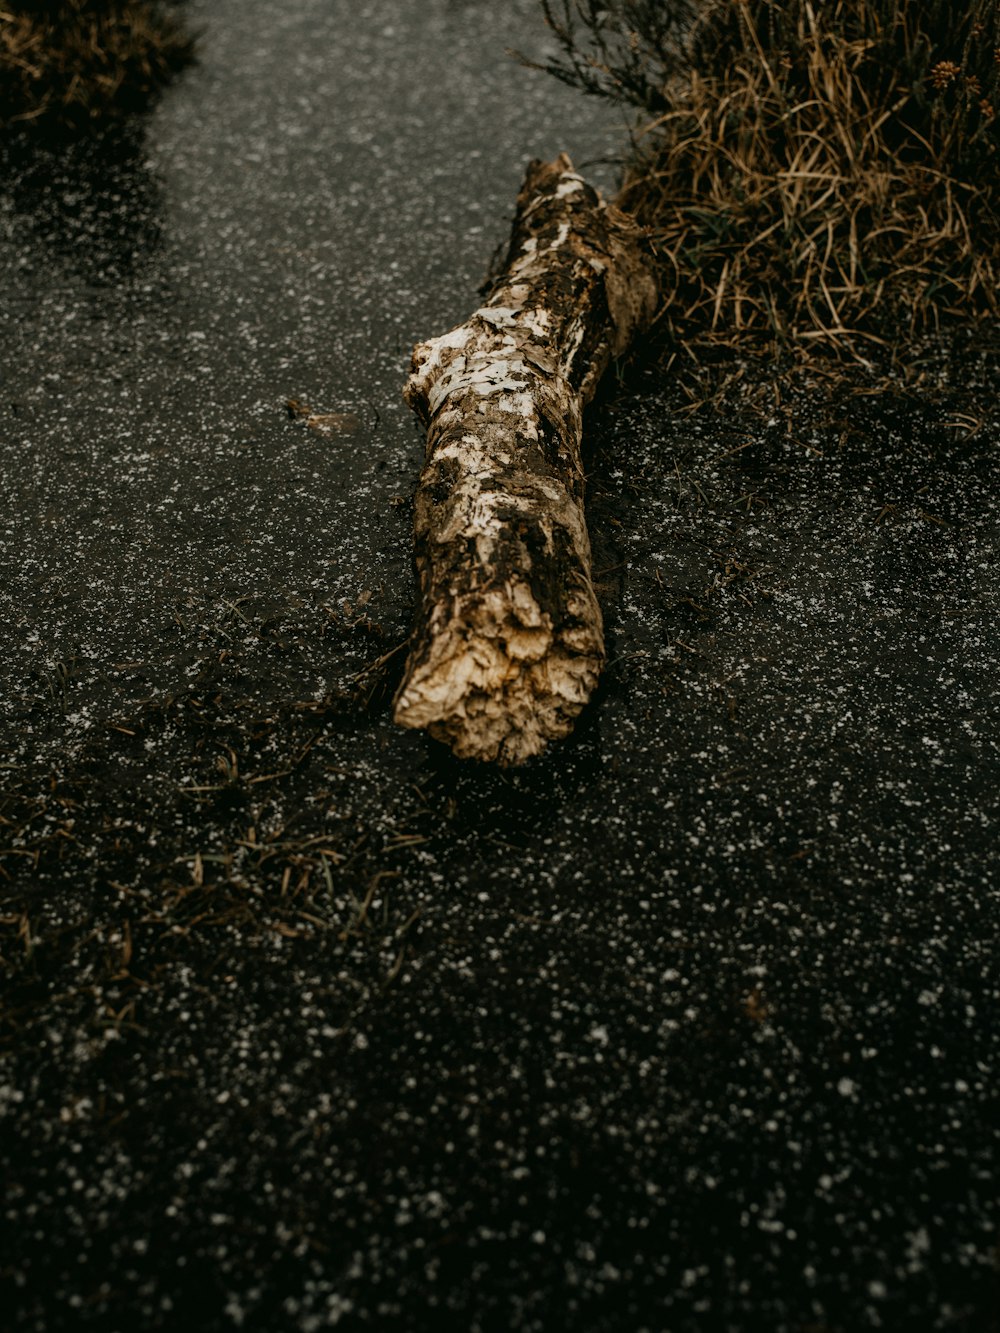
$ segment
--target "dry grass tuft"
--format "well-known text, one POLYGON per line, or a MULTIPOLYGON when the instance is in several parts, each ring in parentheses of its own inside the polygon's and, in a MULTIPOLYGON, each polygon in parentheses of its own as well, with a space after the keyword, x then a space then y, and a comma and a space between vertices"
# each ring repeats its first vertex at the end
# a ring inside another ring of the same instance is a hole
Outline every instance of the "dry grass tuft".
POLYGON ((705 5, 656 0, 543 0, 543 8, 562 49, 548 71, 588 92, 629 100, 655 116, 643 130, 619 202, 646 224, 663 271, 663 325, 694 354, 713 345, 808 357, 817 348, 864 360, 872 347, 998 312, 1000 287, 1000 8, 994 0, 957 4, 947 0, 716 0, 705 5))
POLYGON ((157 0, 0 0, 0 127, 36 123, 80 128, 91 122, 144 107, 192 56, 192 40, 172 13, 157 0))

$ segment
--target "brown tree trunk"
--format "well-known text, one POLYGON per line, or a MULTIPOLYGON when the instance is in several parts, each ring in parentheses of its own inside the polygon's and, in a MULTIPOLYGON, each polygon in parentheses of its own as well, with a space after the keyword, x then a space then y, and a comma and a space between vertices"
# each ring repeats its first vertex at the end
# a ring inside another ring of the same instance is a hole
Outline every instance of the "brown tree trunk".
POLYGON ((550 740, 567 734, 595 686, 604 660, 602 621, 592 586, 590 548, 583 512, 584 480, 580 458, 582 413, 606 367, 652 317, 657 290, 635 226, 577 175, 564 154, 551 163, 531 162, 521 191, 505 267, 486 303, 462 326, 416 347, 405 397, 427 425, 427 454, 415 501, 415 555, 422 597, 403 682, 394 703, 398 724, 426 729, 460 756, 516 764, 541 751, 550 740))

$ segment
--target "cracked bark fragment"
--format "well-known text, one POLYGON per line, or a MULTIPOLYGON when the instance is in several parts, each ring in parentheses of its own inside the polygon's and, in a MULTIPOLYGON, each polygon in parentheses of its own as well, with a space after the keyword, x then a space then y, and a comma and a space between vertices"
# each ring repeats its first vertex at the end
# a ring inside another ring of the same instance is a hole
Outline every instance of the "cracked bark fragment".
POLYGON ((568 156, 530 164, 518 201, 506 264, 485 304, 463 325, 416 347, 404 396, 427 426, 426 460, 415 499, 415 554, 421 598, 404 677, 395 701, 396 722, 427 731, 464 758, 519 764, 569 732, 597 683, 604 660, 603 623, 592 585, 590 547, 584 517, 584 480, 580 458, 582 414, 608 364, 652 318, 658 294, 637 228, 577 175, 568 156))

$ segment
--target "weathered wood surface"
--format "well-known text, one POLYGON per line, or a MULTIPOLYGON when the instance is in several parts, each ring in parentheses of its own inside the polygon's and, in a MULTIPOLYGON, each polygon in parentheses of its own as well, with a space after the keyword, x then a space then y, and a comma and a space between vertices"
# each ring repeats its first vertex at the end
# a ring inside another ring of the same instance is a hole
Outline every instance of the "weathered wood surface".
POLYGON ((636 227, 585 183, 564 154, 551 163, 531 162, 521 191, 505 267, 486 302, 464 325, 416 347, 405 397, 427 425, 427 454, 415 501, 415 555, 422 595, 405 674, 395 702, 395 719, 403 726, 424 728, 461 756, 514 765, 540 752, 549 741, 568 733, 597 683, 604 660, 603 625, 592 585, 590 546, 584 518, 584 478, 580 457, 583 410, 609 363, 652 318, 657 288, 636 227))

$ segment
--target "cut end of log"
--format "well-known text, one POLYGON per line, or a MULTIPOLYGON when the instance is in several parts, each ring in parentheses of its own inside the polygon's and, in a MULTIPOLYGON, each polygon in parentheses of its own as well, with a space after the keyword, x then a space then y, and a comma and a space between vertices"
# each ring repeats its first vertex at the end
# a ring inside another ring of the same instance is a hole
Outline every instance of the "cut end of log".
POLYGON ((555 636, 545 617, 525 613, 530 593, 523 606, 506 591, 482 598, 475 608, 456 608, 447 627, 437 627, 417 662, 412 663, 395 706, 395 720, 402 726, 427 730, 432 737, 449 745, 457 757, 515 766, 542 752, 550 741, 567 736, 597 683, 604 660, 600 635, 581 629, 555 636))

